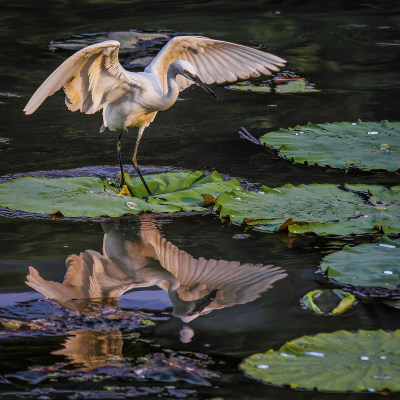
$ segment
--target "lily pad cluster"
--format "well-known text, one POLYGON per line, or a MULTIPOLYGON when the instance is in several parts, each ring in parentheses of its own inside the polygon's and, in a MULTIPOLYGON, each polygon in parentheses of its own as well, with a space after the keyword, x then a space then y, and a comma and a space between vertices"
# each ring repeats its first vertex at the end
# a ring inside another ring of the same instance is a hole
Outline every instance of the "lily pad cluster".
POLYGON ((382 330, 372 331, 360 330, 354 333, 346 331, 339 331, 331 333, 322 333, 315 336, 304 336, 286 343, 278 350, 270 350, 262 354, 255 354, 244 360, 241 367, 245 374, 250 377, 263 382, 276 385, 287 385, 292 388, 299 388, 324 391, 339 392, 351 391, 382 392, 400 390, 400 356, 399 352, 400 340, 400 330, 388 332, 382 330))
POLYGON ((126 214, 138 214, 142 212, 171 213, 183 211, 206 211, 211 205, 223 218, 228 218, 233 222, 264 231, 273 232, 285 230, 295 234, 312 233, 319 235, 344 235, 370 233, 400 233, 400 186, 389 188, 373 185, 352 185, 341 187, 329 184, 287 185, 277 188, 270 188, 263 186, 259 192, 244 190, 237 179, 225 181, 216 171, 206 177, 201 171, 196 172, 175 172, 145 176, 153 196, 144 199, 146 192, 138 177, 131 178, 126 173, 126 181, 131 192, 136 197, 122 196, 118 194, 119 189, 111 185, 108 180, 95 177, 77 177, 52 179, 41 177, 26 177, 15 179, 0 185, 0 205, 9 209, 42 214, 58 214, 70 217, 99 217, 103 216, 116 217, 126 214))
POLYGON ((329 166, 343 169, 356 168, 362 170, 374 170, 397 171, 400 167, 400 123, 387 121, 375 122, 363 122, 359 120, 352 123, 348 122, 315 124, 309 123, 305 126, 296 126, 295 128, 281 129, 277 132, 269 132, 260 138, 261 144, 278 151, 279 155, 296 163, 306 163, 310 165, 329 166))

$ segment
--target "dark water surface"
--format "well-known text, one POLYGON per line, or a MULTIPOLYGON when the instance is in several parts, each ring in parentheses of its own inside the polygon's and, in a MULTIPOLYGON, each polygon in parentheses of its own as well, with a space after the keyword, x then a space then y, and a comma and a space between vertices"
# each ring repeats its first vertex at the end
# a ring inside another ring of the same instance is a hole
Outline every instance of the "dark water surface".
MULTIPOLYGON (((32 335, 0 339, 0 398, 131 398, 140 394, 146 398, 163 398, 286 399, 361 399, 367 395, 318 393, 270 387, 243 377, 237 366, 246 355, 278 347, 286 341, 308 334, 346 329, 395 329, 400 327, 400 312, 381 303, 362 300, 349 312, 337 317, 318 317, 303 309, 298 300, 310 290, 331 286, 316 270, 322 257, 347 243, 368 242, 371 237, 338 239, 303 237, 291 243, 287 237, 250 231, 221 222, 214 214, 156 217, 151 222, 133 217, 110 221, 91 221, 26 217, 4 212, 0 215, 0 317, 28 320, 32 319, 55 322, 50 335, 32 335), (131 331, 125 318, 112 322, 105 308, 105 319, 84 320, 79 313, 48 301, 24 283, 29 266, 34 266, 45 279, 61 282, 66 271, 65 262, 70 255, 92 250, 99 258, 105 249, 126 265, 141 265, 139 256, 132 261, 126 254, 140 254, 146 246, 140 236, 140 230, 165 237, 165 246, 174 246, 196 259, 236 261, 278 267, 287 274, 266 290, 267 281, 259 280, 259 287, 251 286, 239 295, 237 286, 225 282, 227 301, 206 314, 207 304, 200 305, 198 314, 188 312, 187 303, 180 302, 159 283, 167 278, 158 261, 133 278, 135 288, 121 297, 120 305, 125 312, 141 311, 156 324, 131 331), (111 355, 128 365, 138 365, 140 356, 149 359, 161 357, 189 358, 210 386, 186 376, 183 381, 157 382, 154 367, 145 380, 84 378, 81 372, 111 364, 111 355), (49 374, 49 368, 72 371, 70 378, 37 380, 44 369, 49 374), (131 332, 140 332, 140 338, 133 337, 131 332)), ((76 173, 113 174, 116 170, 115 132, 98 133, 102 122, 101 113, 88 116, 67 111, 62 93, 54 94, 33 116, 24 116, 22 109, 36 88, 73 50, 50 47, 54 41, 65 43, 75 37, 84 41, 94 34, 134 30, 172 34, 191 33, 256 46, 287 59, 285 70, 295 73, 313 83, 319 92, 281 95, 246 93, 215 86, 218 101, 193 86, 181 94, 182 100, 169 110, 160 114, 144 134, 138 158, 145 172, 170 168, 213 171, 251 183, 278 186, 288 183, 372 183, 390 185, 399 183, 399 175, 387 173, 360 173, 293 165, 240 139, 237 131, 243 125, 257 137, 268 131, 313 122, 399 120, 400 98, 400 6, 394 1, 321 2, 317 1, 126 1, 3 1, 0 13, 0 121, 0 174, 3 178, 38 171, 77 169, 76 173)), ((136 138, 135 129, 122 139, 126 157, 132 152, 136 138)), ((142 55, 153 57, 165 42, 161 40, 142 55)), ((127 68, 129 53, 121 57, 127 68)))

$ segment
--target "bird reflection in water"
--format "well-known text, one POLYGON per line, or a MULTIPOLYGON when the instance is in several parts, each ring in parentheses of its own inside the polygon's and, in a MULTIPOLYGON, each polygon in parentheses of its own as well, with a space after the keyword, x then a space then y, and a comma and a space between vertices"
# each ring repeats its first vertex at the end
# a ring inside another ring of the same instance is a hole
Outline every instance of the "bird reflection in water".
POLYGON ((83 369, 88 370, 106 365, 121 364, 122 356, 123 340, 121 332, 116 330, 102 332, 93 330, 86 329, 67 332, 68 336, 63 345, 63 348, 52 352, 53 355, 59 355, 67 357, 71 363, 83 366, 83 369))
MULTIPOLYGON (((161 236, 155 220, 150 217, 141 218, 139 227, 131 222, 103 223, 104 236, 103 243, 103 254, 93 250, 86 250, 78 255, 74 254, 69 256, 66 261, 67 270, 63 283, 44 280, 35 268, 30 267, 26 283, 34 289, 65 307, 70 309, 82 303, 76 303, 73 299, 79 299, 85 302, 104 303, 117 305, 120 296, 129 290, 157 286, 167 292, 172 304, 172 315, 179 318, 186 324, 193 320, 214 310, 250 302, 256 299, 263 292, 272 287, 273 283, 288 276, 283 270, 272 265, 252 264, 242 264, 238 261, 230 261, 200 258, 196 259, 161 236)), ((193 329, 186 325, 180 331, 181 342, 189 342, 194 334, 193 329)))

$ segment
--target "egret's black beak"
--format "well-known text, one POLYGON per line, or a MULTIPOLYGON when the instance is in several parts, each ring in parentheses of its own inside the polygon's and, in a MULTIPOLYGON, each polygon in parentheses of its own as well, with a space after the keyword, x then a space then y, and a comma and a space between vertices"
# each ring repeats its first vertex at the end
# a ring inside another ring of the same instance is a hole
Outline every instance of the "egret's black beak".
POLYGON ((201 79, 197 76, 186 75, 186 77, 192 80, 197 85, 201 87, 208 93, 212 95, 217 98, 216 94, 212 91, 210 87, 200 80, 201 79))

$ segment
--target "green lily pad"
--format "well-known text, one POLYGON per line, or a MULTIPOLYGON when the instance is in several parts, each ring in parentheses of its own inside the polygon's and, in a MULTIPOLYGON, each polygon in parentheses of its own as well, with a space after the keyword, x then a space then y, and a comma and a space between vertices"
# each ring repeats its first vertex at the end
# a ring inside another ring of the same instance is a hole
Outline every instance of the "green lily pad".
POLYGON ((356 301, 355 297, 351 294, 347 292, 337 289, 330 289, 318 290, 319 289, 312 291, 303 296, 302 302, 307 309, 314 313, 318 315, 337 315, 341 314, 345 312, 353 306, 356 301))
POLYGON ((247 225, 263 231, 274 231, 287 230, 291 233, 300 234, 311 232, 320 235, 343 235, 384 232, 389 233, 400 233, 400 186, 389 188, 373 185, 351 185, 342 188, 331 184, 312 184, 299 186, 287 185, 276 188, 270 188, 263 186, 259 192, 235 189, 229 193, 223 193, 218 199, 214 207, 222 217, 227 217, 233 222, 247 225))
POLYGON ((354 333, 346 331, 339 331, 331 333, 322 333, 312 337, 305 336, 286 343, 277 351, 270 350, 265 353, 253 355, 243 361, 241 367, 246 375, 263 382, 275 385, 288 385, 292 388, 339 392, 353 391, 358 392, 366 391, 370 392, 385 391, 400 391, 400 330, 392 332, 360 330, 354 333))
POLYGON ((359 120, 353 124, 348 122, 316 124, 309 123, 305 126, 296 126, 295 128, 281 129, 277 132, 270 132, 260 137, 260 142, 266 146, 278 151, 279 155, 296 163, 306 163, 310 165, 329 166, 342 169, 355 168, 362 170, 378 170, 395 171, 400 168, 400 123, 384 121, 380 122, 363 122, 359 120))
POLYGON ((146 176, 146 181, 155 195, 148 199, 139 198, 146 193, 138 177, 131 179, 127 175, 127 181, 132 191, 139 197, 118 196, 118 189, 110 185, 108 181, 93 177, 79 177, 51 179, 42 177, 24 177, 0 184, 0 206, 29 213, 52 214, 58 213, 68 217, 97 217, 104 216, 117 217, 126 214, 136 214, 143 212, 171 213, 182 211, 205 211, 203 195, 210 195, 216 197, 221 193, 240 186, 239 182, 235 179, 227 182, 216 172, 204 177, 202 172, 173 172, 146 176))
POLYGON ((120 52, 125 53, 133 50, 143 42, 149 45, 149 42, 155 42, 156 45, 160 39, 168 40, 170 36, 162 33, 149 33, 134 31, 121 31, 119 32, 112 32, 93 34, 94 33, 87 34, 75 35, 62 39, 63 40, 52 41, 49 48, 52 50, 64 49, 77 51, 89 45, 108 40, 116 40, 120 42, 120 52))
POLYGON ((359 245, 354 247, 345 246, 341 251, 335 252, 324 257, 320 266, 321 270, 325 272, 328 277, 342 283, 357 286, 375 286, 393 290, 400 284, 400 240, 391 240, 387 237, 383 237, 376 243, 359 245))
POLYGON ((243 91, 249 92, 264 93, 269 93, 273 92, 281 94, 290 93, 318 92, 312 84, 301 78, 297 79, 293 78, 293 80, 283 81, 285 80, 275 82, 273 86, 269 83, 256 84, 252 82, 248 81, 238 82, 237 84, 226 86, 227 89, 243 91))

